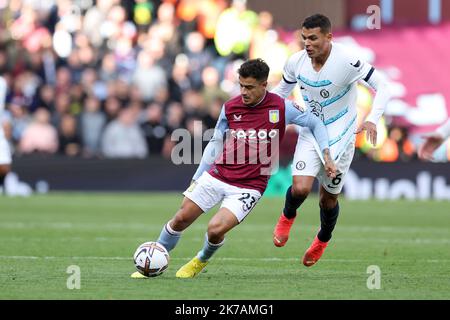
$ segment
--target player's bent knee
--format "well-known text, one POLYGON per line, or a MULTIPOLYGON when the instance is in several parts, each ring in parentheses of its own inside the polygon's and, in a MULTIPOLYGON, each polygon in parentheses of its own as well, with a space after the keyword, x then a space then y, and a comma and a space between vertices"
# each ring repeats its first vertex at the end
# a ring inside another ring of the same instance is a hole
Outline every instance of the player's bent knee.
POLYGON ((211 222, 208 224, 208 228, 207 232, 209 241, 213 243, 218 243, 222 241, 225 235, 226 231, 226 227, 220 223, 215 222, 211 222))
POLYGON ((180 209, 171 221, 170 225, 173 230, 178 231, 182 231, 188 227, 195 219, 189 216, 186 212, 181 209, 180 209))
POLYGON ((297 198, 307 198, 310 192, 311 192, 311 188, 300 183, 293 183, 292 188, 292 195, 297 198))

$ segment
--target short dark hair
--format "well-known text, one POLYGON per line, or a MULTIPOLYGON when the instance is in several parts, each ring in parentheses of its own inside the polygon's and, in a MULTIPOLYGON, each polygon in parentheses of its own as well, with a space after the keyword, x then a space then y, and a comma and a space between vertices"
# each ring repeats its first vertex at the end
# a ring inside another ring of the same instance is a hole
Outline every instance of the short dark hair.
POLYGON ((238 74, 243 78, 246 78, 251 77, 259 81, 265 81, 267 80, 269 75, 270 69, 266 62, 262 59, 260 58, 256 58, 258 59, 254 59, 248 60, 242 64, 238 70, 238 74))
POLYGON ((320 27, 320 29, 321 33, 325 34, 331 32, 331 23, 329 19, 329 18, 324 15, 320 14, 314 14, 314 15, 307 17, 304 21, 302 25, 302 28, 311 29, 315 28, 320 27))

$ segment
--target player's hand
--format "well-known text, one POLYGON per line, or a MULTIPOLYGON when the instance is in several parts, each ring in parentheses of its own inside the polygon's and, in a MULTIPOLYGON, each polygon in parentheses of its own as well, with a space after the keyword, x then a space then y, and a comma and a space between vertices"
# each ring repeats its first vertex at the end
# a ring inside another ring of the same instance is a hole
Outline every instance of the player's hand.
POLYGON ((330 149, 325 149, 323 153, 324 159, 324 168, 326 175, 330 178, 335 178, 336 176, 336 170, 337 172, 336 166, 330 155, 329 150, 330 149))
POLYGON ((421 136, 424 140, 425 138, 425 142, 419 146, 418 153, 419 159, 429 161, 434 160, 433 155, 434 151, 444 142, 444 139, 441 134, 435 132, 421 136))
POLYGON ((363 131, 366 131, 366 139, 374 146, 376 146, 377 142, 377 129, 375 124, 369 121, 366 121, 362 123, 356 131, 355 134, 358 134, 363 131))

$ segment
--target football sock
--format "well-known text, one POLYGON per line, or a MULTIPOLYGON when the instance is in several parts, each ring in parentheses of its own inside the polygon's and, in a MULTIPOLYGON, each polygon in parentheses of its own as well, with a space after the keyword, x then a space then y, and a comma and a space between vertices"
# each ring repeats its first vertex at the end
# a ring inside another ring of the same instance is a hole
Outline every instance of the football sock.
POLYGON ((164 246, 168 251, 170 251, 175 247, 181 236, 182 232, 176 231, 175 231, 170 227, 169 222, 163 227, 163 228, 157 241, 158 242, 164 246))
POLYGON ((336 224, 339 213, 339 203, 337 203, 337 205, 332 209, 327 210, 320 208, 321 229, 320 230, 317 236, 319 240, 323 242, 327 242, 331 239, 332 231, 333 231, 336 224))
POLYGON ((290 186, 287 190, 285 200, 285 206, 283 210, 284 216, 289 219, 294 218, 296 215, 296 210, 298 209, 305 199, 306 198, 298 198, 293 196, 292 193, 292 186, 290 186))
POLYGON ((209 260, 214 253, 224 244, 225 240, 225 239, 221 242, 218 244, 209 243, 208 236, 206 233, 204 244, 202 250, 198 252, 197 256, 201 262, 205 262, 209 260))
POLYGON ((0 194, 6 194, 4 186, 5 176, 3 175, 1 176, 0 177, 0 194))

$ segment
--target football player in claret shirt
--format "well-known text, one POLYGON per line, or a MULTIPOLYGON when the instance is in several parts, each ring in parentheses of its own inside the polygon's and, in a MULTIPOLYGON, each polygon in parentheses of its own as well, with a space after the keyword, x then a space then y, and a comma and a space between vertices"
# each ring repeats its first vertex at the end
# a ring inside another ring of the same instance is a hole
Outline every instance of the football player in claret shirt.
MULTIPOLYGON (((181 207, 171 220, 164 226, 157 241, 170 251, 175 247, 183 231, 188 227, 202 214, 221 202, 221 207, 209 222, 203 246, 194 258, 177 271, 176 278, 191 278, 197 275, 207 264, 212 255, 224 244, 225 234, 244 220, 258 202, 266 188, 274 158, 279 154, 278 145, 284 134, 286 124, 293 124, 308 127, 317 140, 323 158, 326 174, 333 178, 335 174, 335 166, 329 151, 327 132, 321 120, 311 113, 302 110, 290 101, 266 90, 269 66, 260 58, 244 62, 238 70, 241 95, 225 102, 215 128, 213 137, 206 147, 200 164, 193 177, 193 182, 185 192, 181 207)), ((131 277, 136 278, 145 277, 136 271, 131 277)))
POLYGON ((332 41, 331 24, 327 16, 316 14, 305 19, 302 26, 301 33, 305 49, 293 54, 285 64, 282 80, 273 92, 287 98, 298 83, 303 99, 309 110, 325 124, 329 137, 330 151, 336 164, 337 172, 335 177, 326 176, 320 150, 309 128, 301 127, 292 166, 293 185, 287 189, 285 205, 273 233, 274 246, 283 247, 288 240, 290 229, 296 216, 297 210, 310 193, 315 177, 320 181, 320 214, 321 226, 309 249, 307 249, 303 257, 303 264, 308 267, 314 265, 321 257, 330 239, 339 214, 338 197, 341 191, 354 154, 356 134, 366 130, 366 138, 376 146, 377 132, 376 125, 383 113, 390 96, 388 85, 381 75, 373 66, 359 58, 343 45, 332 41), (357 129, 357 82, 361 80, 375 90, 376 93, 371 112, 357 129))

